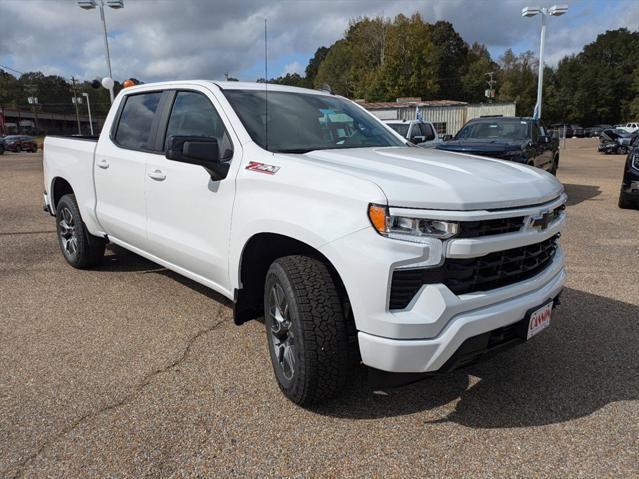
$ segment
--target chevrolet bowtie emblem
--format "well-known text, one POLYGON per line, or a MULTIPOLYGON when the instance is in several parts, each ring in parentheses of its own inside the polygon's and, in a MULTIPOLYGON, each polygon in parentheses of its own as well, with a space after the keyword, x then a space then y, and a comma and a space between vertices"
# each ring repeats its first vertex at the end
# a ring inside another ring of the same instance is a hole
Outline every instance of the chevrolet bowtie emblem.
POLYGON ((551 221, 553 216, 553 212, 545 212, 536 216, 532 216, 530 219, 530 228, 538 228, 542 230, 546 230, 551 221))

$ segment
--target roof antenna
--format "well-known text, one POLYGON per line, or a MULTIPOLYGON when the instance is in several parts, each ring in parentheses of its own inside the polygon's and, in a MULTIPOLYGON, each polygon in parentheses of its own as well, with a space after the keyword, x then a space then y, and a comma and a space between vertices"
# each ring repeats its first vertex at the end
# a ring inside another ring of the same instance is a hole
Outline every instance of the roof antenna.
POLYGON ((268 54, 267 45, 268 47, 267 38, 267 17, 264 20, 264 44, 265 78, 265 148, 268 152, 269 143, 268 139, 268 54))

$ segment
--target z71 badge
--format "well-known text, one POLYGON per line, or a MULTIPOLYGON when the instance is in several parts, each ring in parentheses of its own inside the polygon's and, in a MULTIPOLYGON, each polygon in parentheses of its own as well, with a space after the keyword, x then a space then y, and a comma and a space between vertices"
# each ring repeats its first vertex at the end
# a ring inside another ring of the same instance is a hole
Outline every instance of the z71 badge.
POLYGON ((274 175, 281 168, 278 166, 270 165, 257 162, 251 161, 246 167, 245 169, 258 172, 274 175))

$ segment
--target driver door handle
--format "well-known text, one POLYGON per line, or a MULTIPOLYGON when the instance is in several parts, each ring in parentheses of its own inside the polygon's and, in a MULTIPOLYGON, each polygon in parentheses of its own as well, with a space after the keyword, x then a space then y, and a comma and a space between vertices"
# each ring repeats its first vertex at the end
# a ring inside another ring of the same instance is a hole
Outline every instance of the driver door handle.
POLYGON ((148 175, 151 179, 153 179, 157 181, 161 181, 165 180, 166 176, 166 174, 157 168, 156 170, 149 172, 148 175))
POLYGON ((107 169, 109 168, 109 164, 107 160, 106 159, 102 159, 98 161, 96 163, 98 167, 103 169, 107 169))

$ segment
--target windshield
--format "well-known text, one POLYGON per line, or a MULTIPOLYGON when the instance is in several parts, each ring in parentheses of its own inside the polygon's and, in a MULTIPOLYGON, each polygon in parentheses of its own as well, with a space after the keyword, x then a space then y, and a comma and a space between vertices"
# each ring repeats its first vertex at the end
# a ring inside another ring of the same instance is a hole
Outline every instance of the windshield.
POLYGON ((496 122, 479 122, 468 124, 456 135, 455 139, 492 139, 515 140, 526 140, 529 136, 528 132, 529 126, 527 121, 506 121, 496 122))
POLYGON ((403 137, 407 137, 409 126, 409 124, 405 123, 387 123, 387 125, 398 133, 403 137))
POLYGON ((404 146, 404 143, 399 140, 373 117, 349 101, 338 97, 290 92, 268 91, 268 125, 265 125, 265 92, 261 90, 224 90, 224 94, 235 111, 252 139, 261 147, 273 152, 294 153, 303 153, 314 150, 372 147, 404 146))

